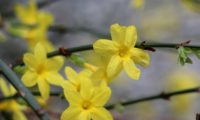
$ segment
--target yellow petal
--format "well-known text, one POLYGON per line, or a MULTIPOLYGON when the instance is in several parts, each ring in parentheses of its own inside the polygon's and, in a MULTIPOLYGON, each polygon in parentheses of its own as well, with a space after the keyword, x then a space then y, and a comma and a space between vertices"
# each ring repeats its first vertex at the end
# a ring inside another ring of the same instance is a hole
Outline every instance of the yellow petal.
POLYGON ((27 120, 26 116, 22 113, 24 112, 22 112, 18 110, 19 111, 15 111, 13 114, 13 120, 27 120))
POLYGON ((45 12, 41 12, 43 11, 39 12, 38 16, 38 20, 39 24, 45 27, 51 25, 53 23, 54 19, 52 15, 52 14, 45 12))
POLYGON ((104 39, 100 39, 96 41, 93 45, 94 51, 99 54, 103 55, 107 55, 116 53, 118 49, 117 50, 116 43, 112 42, 114 41, 104 39))
POLYGON ((34 54, 36 58, 40 61, 43 61, 47 59, 47 53, 43 45, 39 43, 38 43, 34 49, 34 54))
POLYGON ((127 60, 123 62, 123 65, 125 70, 129 76, 133 79, 138 80, 140 76, 140 70, 136 67, 134 63, 131 59, 127 59, 127 60))
POLYGON ((13 95, 17 93, 16 89, 10 84, 9 86, 10 94, 11 95, 13 95))
POLYGON ((137 36, 136 27, 134 26, 128 26, 126 29, 125 37, 125 41, 124 41, 126 46, 131 46, 129 47, 135 46, 135 44, 137 40, 137 36))
POLYGON ((114 24, 112 25, 111 25, 110 29, 112 40, 118 42, 119 43, 123 43, 124 39, 123 40, 123 36, 121 32, 123 32, 121 30, 121 26, 118 24, 114 24))
POLYGON ((117 55, 113 55, 115 56, 112 56, 108 65, 107 70, 107 74, 109 78, 113 78, 111 77, 115 76, 121 72, 122 68, 122 59, 117 55))
POLYGON ((65 67, 65 73, 67 77, 72 83, 76 84, 77 82, 77 78, 78 74, 70 67, 65 67))
POLYGON ((35 84, 36 86, 37 81, 37 77, 38 77, 36 73, 34 72, 29 71, 25 72, 26 73, 22 76, 22 80, 25 85, 25 86, 30 87, 34 86, 35 84))
POLYGON ((26 17, 26 12, 25 14, 26 10, 27 9, 23 9, 25 8, 20 4, 16 4, 15 7, 16 14, 18 18, 18 19, 23 20, 24 17, 26 17))
POLYGON ((81 109, 74 107, 70 107, 68 108, 63 112, 61 116, 61 120, 81 120, 79 118, 80 112, 81 114, 81 109))
POLYGON ((10 92, 7 84, 4 79, 0 78, 0 88, 2 92, 3 95, 6 96, 10 96, 10 92))
POLYGON ((27 53, 25 54, 24 55, 23 60, 26 66, 28 66, 28 68, 33 69, 35 69, 36 68, 38 63, 35 57, 36 56, 31 55, 33 54, 27 53))
POLYGON ((40 79, 42 80, 38 80, 38 87, 42 97, 45 99, 48 99, 49 97, 50 90, 50 86, 47 82, 47 81, 40 79))
POLYGON ((90 112, 85 111, 81 113, 79 117, 79 119, 84 120, 93 120, 90 112))
MULTIPOLYGON (((64 91, 68 90, 72 91, 76 91, 77 92, 78 91, 76 86, 69 81, 70 80, 66 80, 61 82, 61 86, 64 90, 64 91)), ((65 93, 67 93, 66 91, 65 93)))
POLYGON ((93 98, 90 100, 94 103, 92 104, 95 104, 96 107, 100 107, 104 106, 110 97, 111 93, 110 87, 109 89, 107 86, 103 86, 105 87, 101 87, 100 89, 95 89, 95 92, 93 98))
POLYGON ((138 64, 144 67, 147 67, 148 66, 150 62, 150 58, 149 54, 145 51, 141 49, 137 48, 132 48, 131 51, 132 57, 132 61, 133 59, 134 63, 138 64))
POLYGON ((47 69, 57 71, 59 71, 62 67, 64 63, 64 61, 63 57, 54 57, 47 60, 47 66, 48 64, 47 69))
POLYGON ((86 78, 83 78, 82 76, 81 81, 81 88, 80 93, 83 98, 83 99, 87 99, 87 100, 91 99, 91 98, 93 94, 93 90, 92 90, 94 87, 91 80, 86 78))
POLYGON ((79 92, 68 90, 70 89, 66 89, 65 92, 65 96, 71 106, 79 106, 82 107, 80 106, 82 102, 82 97, 81 97, 79 92))
POLYGON ((64 79, 59 73, 55 72, 49 72, 47 76, 46 77, 47 80, 50 84, 60 86, 62 81, 64 81, 64 79))
POLYGON ((102 107, 98 108, 93 108, 92 111, 92 120, 113 120, 113 118, 111 114, 110 115, 109 111, 102 107))

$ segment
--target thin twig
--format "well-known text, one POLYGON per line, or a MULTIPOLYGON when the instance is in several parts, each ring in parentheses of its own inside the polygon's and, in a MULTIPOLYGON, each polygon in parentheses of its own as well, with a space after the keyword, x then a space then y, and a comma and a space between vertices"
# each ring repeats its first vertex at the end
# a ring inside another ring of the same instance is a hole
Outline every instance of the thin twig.
POLYGON ((115 108, 115 106, 119 104, 123 106, 127 106, 142 102, 153 100, 157 99, 161 99, 168 100, 173 96, 175 96, 183 94, 193 93, 198 92, 200 91, 200 87, 197 87, 193 88, 187 89, 171 92, 167 93, 163 92, 157 95, 155 95, 151 96, 138 99, 126 101, 127 102, 122 102, 117 104, 113 104, 106 106, 107 109, 111 109, 115 108))
POLYGON ((23 84, 21 81, 13 71, 0 59, 0 67, 2 71, 5 78, 11 83, 21 96, 29 105, 32 109, 37 115, 40 119, 41 120, 49 120, 48 114, 46 113, 38 103, 35 98, 31 93, 23 84))
MULTIPOLYGON (((78 52, 89 50, 93 50, 93 45, 91 44, 87 44, 89 45, 85 45, 71 48, 61 48, 57 50, 50 52, 47 54, 47 57, 50 57, 48 58, 60 55, 65 56, 69 56, 73 53, 78 52)), ((142 44, 138 44, 134 47, 145 49, 148 50, 154 48, 152 49, 157 48, 168 48, 177 49, 177 46, 181 44, 179 43, 150 43, 143 45, 144 44, 140 45, 142 44)), ((200 49, 200 45, 184 45, 185 47, 192 48, 196 48, 200 49)), ((24 65, 23 61, 19 61, 21 62, 18 62, 12 65, 12 68, 17 67, 15 66, 22 65, 20 66, 24 65)))

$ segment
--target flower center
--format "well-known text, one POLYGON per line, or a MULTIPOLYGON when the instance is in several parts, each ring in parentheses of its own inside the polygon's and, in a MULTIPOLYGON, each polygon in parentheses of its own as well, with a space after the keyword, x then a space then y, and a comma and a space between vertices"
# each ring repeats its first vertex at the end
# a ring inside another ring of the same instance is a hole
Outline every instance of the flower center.
POLYGON ((76 89, 79 93, 80 92, 80 88, 81 88, 80 84, 78 84, 76 85, 76 89))
POLYGON ((88 110, 91 106, 91 102, 87 101, 85 101, 82 103, 82 107, 84 110, 88 110))
POLYGON ((45 68, 46 67, 42 64, 40 64, 37 68, 36 72, 41 75, 43 72, 44 74, 45 68))
POLYGON ((125 47, 123 47, 119 49, 119 56, 121 57, 125 57, 129 55, 129 48, 125 47))

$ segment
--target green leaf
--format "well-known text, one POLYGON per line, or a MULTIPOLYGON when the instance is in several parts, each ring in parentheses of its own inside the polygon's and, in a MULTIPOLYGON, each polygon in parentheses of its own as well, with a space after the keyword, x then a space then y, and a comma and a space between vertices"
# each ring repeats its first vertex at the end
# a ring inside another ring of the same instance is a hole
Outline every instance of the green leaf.
POLYGON ((186 64, 184 63, 192 64, 193 62, 192 61, 188 56, 189 53, 192 53, 192 49, 188 48, 186 48, 182 46, 183 47, 179 47, 178 50, 179 56, 178 57, 178 61, 182 66, 186 64))
POLYGON ((200 59, 200 49, 192 49, 192 51, 197 58, 200 59))
POLYGON ((21 74, 21 75, 25 73, 26 69, 26 66, 15 66, 17 67, 13 67, 15 68, 13 69, 16 73, 21 74))
POLYGON ((115 107, 116 110, 120 113, 122 113, 124 110, 124 106, 120 104, 116 104, 115 107))
POLYGON ((69 57, 71 61, 75 64, 80 65, 78 66, 83 66, 86 61, 78 54, 73 54, 69 57))

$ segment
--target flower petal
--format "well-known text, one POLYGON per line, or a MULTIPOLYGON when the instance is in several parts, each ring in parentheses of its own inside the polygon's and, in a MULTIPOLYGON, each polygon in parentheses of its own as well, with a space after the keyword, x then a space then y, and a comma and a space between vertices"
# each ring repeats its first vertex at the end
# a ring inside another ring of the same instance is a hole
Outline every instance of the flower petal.
POLYGON ((40 90, 41 95, 44 99, 48 99, 49 97, 50 90, 50 86, 47 81, 46 81, 43 79, 39 79, 38 82, 39 92, 40 90))
POLYGON ((30 54, 31 53, 26 53, 25 55, 24 53, 23 60, 26 66, 28 66, 28 68, 33 69, 35 69, 36 68, 38 63, 34 55, 30 54))
POLYGON ((124 40, 123 36, 124 36, 122 31, 122 27, 118 24, 113 24, 110 28, 110 29, 112 40, 117 42, 118 43, 122 44, 124 40))
POLYGON ((92 116, 91 114, 92 120, 113 120, 113 118, 109 111, 102 107, 103 108, 96 108, 92 109, 92 116))
POLYGON ((19 110, 15 111, 14 111, 13 115, 12 119, 13 117, 13 120, 27 120, 26 116, 23 114, 24 113, 19 110))
POLYGON ((68 108, 63 112, 61 116, 61 120, 80 120, 79 117, 79 116, 81 113, 81 109, 80 109, 76 107, 70 107, 68 108))
POLYGON ((117 75, 117 74, 121 72, 122 68, 122 59, 117 55, 113 55, 115 56, 112 56, 109 63, 106 71, 109 78, 113 78, 112 77, 117 75))
POLYGON ((26 85, 24 86, 31 87, 33 86, 36 85, 37 81, 37 77, 38 77, 36 73, 35 72, 27 71, 26 71, 24 75, 22 77, 22 82, 26 85))
POLYGON ((49 72, 47 76, 46 75, 46 79, 50 84, 60 86, 62 81, 64 81, 64 79, 59 73, 55 72, 49 72))
POLYGON ((135 46, 135 44, 137 40, 137 36, 136 27, 134 26, 128 26, 126 29, 125 37, 125 41, 124 41, 126 46, 131 46, 129 47, 135 46))
POLYGON ((127 60, 123 62, 123 65, 125 70, 129 76, 133 79, 138 80, 140 76, 140 70, 137 68, 132 60, 133 59, 125 59, 127 60))
POLYGON ((0 90, 1 90, 3 95, 6 97, 6 96, 10 96, 10 92, 7 84, 4 79, 0 78, 0 90))
POLYGON ((64 63, 64 59, 61 57, 54 57, 49 59, 48 58, 46 65, 47 63, 47 68, 48 70, 59 71, 62 67, 64 63))
POLYGON ((77 79, 78 75, 71 67, 65 67, 65 73, 67 77, 71 82, 76 84, 77 83, 77 79))
POLYGON ((97 87, 99 88, 95 89, 95 92, 93 98, 90 100, 94 103, 92 104, 95 104, 95 106, 100 107, 104 106, 110 97, 111 93, 110 87, 109 89, 107 86, 103 86, 101 87, 97 87))
POLYGON ((93 91, 94 87, 91 80, 86 78, 83 76, 82 75, 81 81, 80 79, 81 83, 80 86, 81 84, 80 93, 84 100, 85 99, 90 100, 93 94, 93 91))
POLYGON ((79 92, 68 90, 70 89, 65 89, 64 94, 66 98, 71 106, 80 106, 82 101, 82 97, 81 97, 79 92))
POLYGON ((145 51, 141 49, 137 48, 132 48, 131 50, 132 58, 134 62, 135 63, 140 65, 144 67, 147 67, 150 63, 150 58, 149 54, 145 51))
POLYGON ((102 55, 106 55, 113 54, 116 52, 117 52, 118 49, 117 49, 116 45, 113 41, 104 39, 99 39, 101 40, 97 40, 93 45, 94 50, 97 54, 98 53, 102 55))
POLYGON ((43 60, 47 59, 47 53, 43 45, 39 43, 35 46, 34 51, 35 58, 36 56, 39 61, 43 61, 43 60))

